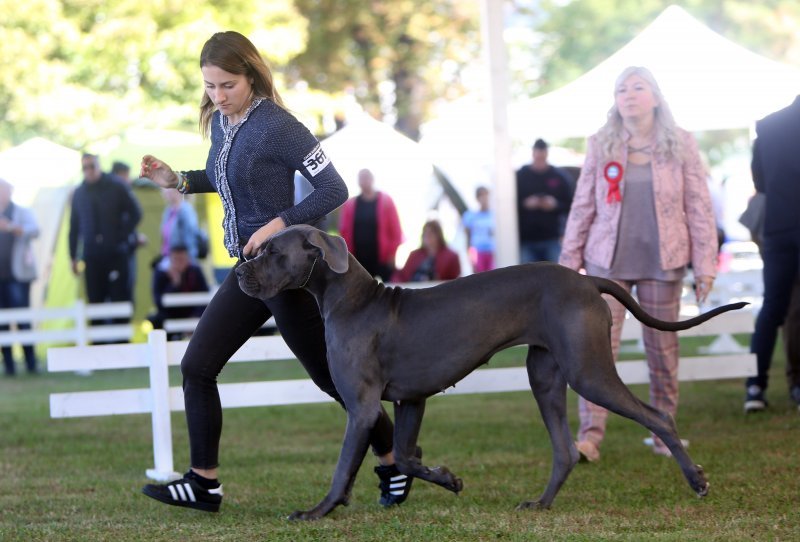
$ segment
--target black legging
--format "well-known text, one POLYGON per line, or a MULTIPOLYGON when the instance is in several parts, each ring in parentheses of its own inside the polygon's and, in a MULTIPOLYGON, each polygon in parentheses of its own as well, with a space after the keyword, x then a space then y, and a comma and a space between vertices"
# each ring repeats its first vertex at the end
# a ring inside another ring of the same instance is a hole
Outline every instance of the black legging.
MULTIPOLYGON (((316 302, 312 295, 304 290, 287 290, 265 302, 249 296, 240 290, 235 274, 231 270, 205 310, 189 343, 181 364, 185 406, 190 442, 192 467, 204 469, 217 468, 219 445, 222 423, 222 411, 217 385, 217 376, 230 358, 263 324, 272 314, 283 338, 318 387, 341 404, 341 399, 334 386, 328 367, 323 322, 316 302)), ((392 451, 393 424, 384 409, 369 437, 375 454, 381 456, 392 451)))

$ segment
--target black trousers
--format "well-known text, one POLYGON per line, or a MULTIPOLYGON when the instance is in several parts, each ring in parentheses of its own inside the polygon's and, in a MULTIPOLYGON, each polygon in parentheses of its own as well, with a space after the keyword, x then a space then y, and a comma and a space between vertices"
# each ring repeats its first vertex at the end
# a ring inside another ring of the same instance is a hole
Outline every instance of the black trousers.
POLYGON ((761 252, 763 261, 764 293, 763 303, 756 320, 754 333, 751 339, 751 352, 757 355, 757 376, 748 378, 746 386, 755 384, 766 390, 768 383, 768 376, 779 327, 783 325, 789 309, 793 286, 800 270, 800 230, 793 230, 762 237, 761 252))
POLYGON ((793 287, 789 309, 783 327, 783 338, 786 356, 786 372, 789 389, 800 386, 800 274, 798 274, 793 287))
MULTIPOLYGON (((27 308, 30 304, 30 282, 23 282, 12 279, 0 280, 0 308, 6 309, 13 308, 27 308)), ((15 367, 12 350, 12 346, 3 346, 1 349, 6 374, 11 375, 15 374, 15 367)), ((29 344, 22 345, 26 365, 28 372, 35 372, 37 363, 33 345, 29 344)), ((30 323, 26 322, 18 322, 17 326, 19 330, 27 330, 31 329, 30 323)), ((9 331, 9 324, 0 325, 0 331, 9 331)))
MULTIPOLYGON (((132 301, 130 285, 130 259, 128 253, 90 254, 84 257, 85 267, 85 283, 88 302, 93 304, 111 302, 132 301)), ((126 318, 115 318, 106 320, 91 319, 90 325, 124 324, 130 321, 126 318)))
MULTIPOLYGON (((240 290, 235 274, 231 270, 205 310, 190 341, 181 364, 185 409, 189 431, 191 467, 209 469, 219 466, 218 455, 222 423, 222 412, 217 385, 217 376, 230 358, 261 326, 272 315, 283 338, 318 387, 341 404, 341 399, 334 386, 328 366, 323 323, 317 304, 312 295, 304 290, 287 290, 265 302, 249 296, 240 290)), ((371 433, 371 444, 375 455, 384 455, 392 450, 393 424, 384 409, 371 433)))
POLYGON ((129 255, 125 253, 88 255, 84 258, 85 266, 85 280, 87 297, 90 303, 98 303, 124 301, 131 301, 129 281, 130 269, 129 255))

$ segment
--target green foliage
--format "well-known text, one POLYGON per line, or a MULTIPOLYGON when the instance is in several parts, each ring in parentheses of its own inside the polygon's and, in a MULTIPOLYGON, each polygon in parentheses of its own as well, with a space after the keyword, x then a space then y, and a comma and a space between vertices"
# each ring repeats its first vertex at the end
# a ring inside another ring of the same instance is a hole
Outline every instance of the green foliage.
POLYGON ((371 0, 296 0, 297 7, 309 21, 311 32, 306 50, 293 62, 294 77, 308 81, 312 86, 329 91, 350 90, 367 110, 378 118, 395 116, 398 128, 412 138, 420 136, 418 130, 428 105, 436 99, 458 91, 460 70, 478 56, 480 42, 478 34, 478 2, 460 2, 456 0, 399 0, 393 1, 371 0))
MULTIPOLYGON (((432 103, 460 96, 464 89, 464 77, 480 55, 479 2, 455 0, 216 0, 0 0, 0 64, 0 149, 38 134, 76 149, 121 133, 130 127, 196 129, 198 101, 203 91, 196 61, 203 43, 215 30, 234 29, 250 37, 273 66, 278 84, 294 111, 321 119, 344 94, 353 98, 378 118, 395 119, 396 127, 414 138, 432 103)), ((518 31, 510 46, 516 79, 512 86, 513 93, 534 95, 564 85, 610 55, 642 29, 674 0, 521 0, 514 3, 513 21, 518 31)), ((757 52, 788 63, 800 64, 800 4, 794 0, 720 0, 684 0, 681 5, 716 31, 757 52)))
POLYGON ((43 135, 75 149, 122 132, 129 126, 196 128, 199 99, 203 91, 198 72, 198 56, 204 42, 216 30, 234 29, 250 36, 270 62, 282 65, 304 48, 307 22, 295 10, 291 0, 274 0, 256 3, 240 0, 186 2, 179 0, 30 0, 0 0, 0 12, 12 15, 0 24, 0 60, 4 67, 0 79, 0 147, 19 142, 32 135, 43 135))

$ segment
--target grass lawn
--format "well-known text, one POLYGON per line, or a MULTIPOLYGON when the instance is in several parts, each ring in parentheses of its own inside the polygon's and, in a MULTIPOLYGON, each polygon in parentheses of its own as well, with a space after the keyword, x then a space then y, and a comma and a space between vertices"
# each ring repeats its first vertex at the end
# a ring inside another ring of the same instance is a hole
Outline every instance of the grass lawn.
MULTIPOLYGON (((430 399, 421 437, 427 463, 447 465, 465 481, 460 496, 418 480, 407 504, 387 511, 378 506, 374 458, 367 457, 354 488, 351 506, 337 508, 328 518, 312 523, 287 522, 289 512, 314 505, 326 492, 341 442, 346 418, 336 404, 225 410, 221 471, 226 493, 221 513, 211 514, 164 506, 141 495, 145 469, 153 466, 149 416, 142 415, 50 420, 47 394, 54 392, 146 386, 147 373, 135 370, 99 372, 87 378, 69 374, 45 374, 0 380, 0 541, 189 541, 212 540, 271 541, 338 540, 356 541, 567 540, 800 540, 800 416, 785 392, 782 354, 776 357, 768 412, 744 417, 742 381, 682 383, 678 424, 681 436, 690 440, 690 455, 704 467, 712 485, 708 498, 696 498, 673 460, 653 455, 641 442, 648 433, 635 423, 612 415, 599 464, 578 464, 549 511, 515 511, 516 503, 539 496, 549 476, 551 454, 548 436, 529 392, 441 397, 430 399)), ((233 364, 223 371, 223 382, 303 377, 296 362, 233 364)), ((176 468, 188 466, 188 445, 183 413, 173 414, 176 468)), ((491 366, 522 365, 524 350, 514 348, 497 356, 491 366)), ((575 395, 570 391, 570 417, 575 428, 577 417, 575 395)), ((640 398, 648 395, 645 385, 633 387, 640 398)), ((684 355, 697 345, 689 344, 684 355)))

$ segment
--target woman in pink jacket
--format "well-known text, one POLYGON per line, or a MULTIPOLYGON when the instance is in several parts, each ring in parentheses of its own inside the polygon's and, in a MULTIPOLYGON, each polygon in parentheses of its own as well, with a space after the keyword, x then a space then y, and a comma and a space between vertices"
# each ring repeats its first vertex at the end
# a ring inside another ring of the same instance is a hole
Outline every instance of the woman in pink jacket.
MULTIPOLYGON (((677 126, 652 74, 643 67, 628 67, 617 79, 614 91, 615 100, 605 125, 588 140, 587 154, 568 219, 560 260, 561 264, 576 270, 583 268, 587 274, 611 278, 630 291, 634 286, 640 303, 652 316, 669 321, 678 319, 683 278, 689 263, 694 269, 697 301, 704 300, 712 286, 716 271, 717 241, 714 216, 704 168, 694 138, 677 126)), ((675 333, 663 332, 644 327, 643 335, 650 374, 650 403, 675 416, 678 400, 678 339, 675 333)), ((583 460, 599 460, 599 446, 604 436, 607 413, 605 409, 579 398, 580 426, 576 444, 583 460)), ((618 352, 625 308, 615 300, 607 298, 613 316, 612 347, 615 360, 618 352)), ((669 450, 654 435, 653 452, 669 456, 669 450)))

